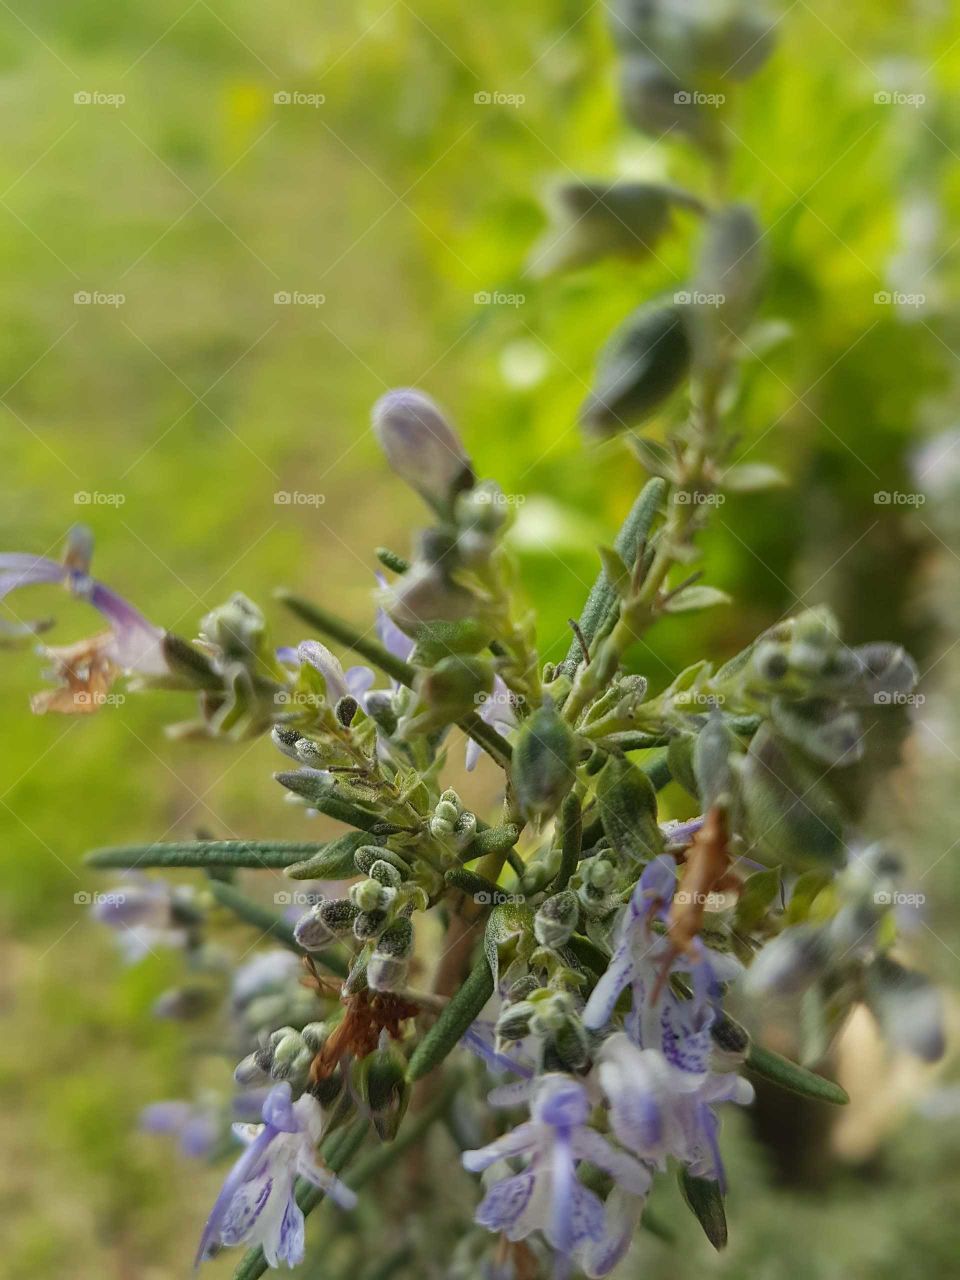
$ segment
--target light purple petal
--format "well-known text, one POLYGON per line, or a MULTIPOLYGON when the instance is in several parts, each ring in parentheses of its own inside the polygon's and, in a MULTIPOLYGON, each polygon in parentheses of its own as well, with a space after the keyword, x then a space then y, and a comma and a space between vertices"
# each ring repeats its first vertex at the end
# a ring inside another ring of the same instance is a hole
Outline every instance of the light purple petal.
POLYGON ((510 1239, 517 1238, 511 1234, 517 1228, 534 1192, 536 1175, 529 1170, 500 1180, 490 1188, 476 1211, 474 1221, 492 1231, 503 1231, 510 1239))
POLYGON ((123 598, 100 583, 90 580, 89 590, 84 590, 82 596, 108 620, 114 633, 112 656, 117 666, 146 675, 163 675, 168 669, 161 647, 164 633, 150 622, 123 598))
POLYGON ((600 1030, 610 1021, 616 1004, 622 991, 632 980, 635 964, 630 946, 625 940, 617 948, 605 972, 599 980, 590 996, 584 1009, 582 1019, 585 1027, 591 1030, 600 1030))
POLYGON ((305 1239, 304 1216, 292 1193, 287 1202, 281 1224, 276 1255, 278 1260, 285 1262, 288 1267, 295 1267, 303 1260, 305 1239))
POLYGON ((235 1194, 254 1173, 266 1168, 266 1156, 270 1145, 277 1135, 275 1130, 266 1125, 232 1167, 214 1204, 201 1236, 195 1261, 195 1266, 208 1257, 213 1246, 221 1241, 221 1231, 235 1194))
POLYGON ((320 673, 325 683, 327 699, 333 705, 349 693, 343 669, 339 661, 326 646, 317 641, 308 640, 300 643, 298 647, 298 655, 301 661, 307 663, 320 673))
POLYGON ((619 1186, 635 1195, 645 1195, 649 1189, 651 1181, 651 1171, 637 1159, 625 1152, 616 1150, 602 1135, 591 1129, 582 1128, 573 1137, 573 1152, 577 1159, 587 1160, 613 1177, 619 1186))
POLYGON ((67 577, 68 571, 62 563, 43 557, 34 556, 28 553, 2 553, 0 557, 0 600, 17 588, 35 584, 61 582, 67 577))
POLYGON ((284 1081, 273 1088, 264 1100, 262 1115, 265 1124, 274 1129, 287 1133, 296 1133, 300 1131, 300 1126, 292 1104, 292 1092, 290 1082, 284 1081))
POLYGON ((463 1167, 471 1172, 479 1173, 499 1160, 520 1155, 534 1150, 537 1142, 537 1127, 530 1123, 524 1123, 482 1148, 464 1151, 461 1157, 463 1167))

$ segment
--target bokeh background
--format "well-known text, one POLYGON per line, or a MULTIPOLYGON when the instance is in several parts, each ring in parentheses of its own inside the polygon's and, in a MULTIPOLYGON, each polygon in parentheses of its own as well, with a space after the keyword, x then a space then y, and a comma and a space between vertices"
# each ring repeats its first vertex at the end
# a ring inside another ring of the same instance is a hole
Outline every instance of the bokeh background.
MULTIPOLYGON (((556 177, 646 176, 703 186, 701 163, 680 144, 653 144, 621 123, 614 88, 614 60, 601 3, 499 0, 464 7, 436 0, 153 1, 13 0, 0 6, 0 547, 56 555, 71 523, 84 519, 97 533, 96 571, 159 623, 191 635, 204 612, 240 588, 268 609, 278 638, 300 638, 270 594, 290 585, 358 619, 369 616, 375 544, 408 547, 418 504, 383 471, 367 426, 370 404, 389 386, 415 383, 439 397, 459 423, 480 469, 520 496, 514 542, 546 657, 566 650, 566 624, 596 573, 595 544, 610 538, 644 476, 623 446, 585 447, 574 422, 600 343, 638 300, 682 285, 695 228, 682 221, 651 262, 533 280, 522 267, 544 222, 539 197, 556 177)), ((905 745, 886 729, 875 734, 890 770, 863 802, 867 829, 895 831, 926 904, 907 945, 945 984, 956 984, 960 947, 957 806, 959 643, 957 380, 957 230, 960 207, 960 15, 948 3, 854 0, 845 5, 785 3, 776 54, 731 111, 732 190, 752 202, 768 232, 767 343, 743 369, 737 454, 782 467, 790 487, 726 502, 705 541, 708 577, 734 594, 735 606, 660 627, 636 662, 657 683, 705 653, 722 659, 787 611, 827 599, 854 643, 880 637, 909 643, 924 673, 924 699, 905 745), (876 493, 923 494, 925 502, 877 502, 876 493)), ((195 835, 303 836, 305 817, 279 801, 270 743, 189 745, 164 738, 164 725, 189 713, 187 700, 152 694, 84 719, 31 718, 26 696, 40 684, 35 655, 22 650, 0 662, 0 828, 2 832, 0 1277, 162 1279, 187 1273, 199 1226, 222 1175, 137 1132, 137 1112, 155 1098, 188 1095, 195 1064, 182 1028, 150 1018, 152 1001, 176 977, 176 957, 154 956, 125 969, 83 902, 108 883, 82 869, 84 851, 101 844, 195 835)), ((732 1245, 716 1258, 666 1188, 660 1208, 679 1244, 641 1237, 626 1273, 824 1280, 958 1274, 960 1109, 949 1063, 931 1075, 886 1059, 866 1026, 852 1029, 835 1062, 854 1098, 838 1129, 796 1108, 729 1125, 732 1245)), ((79 605, 39 589, 17 612, 56 612, 68 636, 90 627, 79 605)), ((243 951, 251 939, 225 924, 225 936, 243 951)))

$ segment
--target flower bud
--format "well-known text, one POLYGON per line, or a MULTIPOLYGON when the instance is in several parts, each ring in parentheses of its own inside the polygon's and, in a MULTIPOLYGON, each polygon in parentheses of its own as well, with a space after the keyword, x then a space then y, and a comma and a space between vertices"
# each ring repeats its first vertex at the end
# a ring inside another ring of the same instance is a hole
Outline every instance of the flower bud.
POLYGON ((416 636, 418 629, 427 623, 442 621, 451 622, 459 621, 477 612, 477 604, 471 592, 450 581, 442 566, 418 562, 400 580, 384 592, 383 607, 391 619, 407 635, 416 636))
POLYGON ((783 996, 798 994, 807 988, 825 968, 829 958, 829 951, 823 931, 807 924, 786 929, 758 952, 745 976, 744 987, 750 996, 776 995, 783 996))
POLYGON ((545 900, 538 909, 534 918, 534 931, 537 941, 544 946, 555 948, 565 945, 575 930, 579 915, 579 904, 576 894, 569 890, 565 890, 545 900))
POLYGON ((551 704, 542 705, 522 724, 515 743, 512 766, 512 781, 520 809, 526 817, 550 817, 556 812, 575 781, 577 742, 575 735, 551 704))
POLYGON ((877 958, 866 971, 865 998, 885 1037, 891 1044, 928 1062, 938 1061, 945 1051, 944 1015, 942 999, 939 990, 923 975, 907 970, 889 957, 883 956, 877 958))
POLYGON ((400 1053, 388 1045, 367 1056, 357 1067, 355 1075, 355 1085, 359 1097, 369 1108, 375 1128, 382 1141, 390 1141, 395 1137, 406 1108, 409 1097, 410 1087, 406 1080, 406 1061, 400 1053))
POLYGON ((391 863, 379 859, 370 866, 369 873, 370 878, 389 888, 396 889, 402 885, 402 878, 399 872, 391 863))
POLYGON ((385 862, 395 869, 403 879, 411 875, 411 868, 403 858, 392 850, 383 846, 371 845, 361 845, 354 854, 354 862, 357 869, 362 874, 370 876, 374 865, 381 862, 385 862))
POLYGON ((393 705, 393 695, 385 690, 373 690, 367 694, 365 702, 365 709, 367 713, 381 731, 388 737, 392 736, 397 730, 398 718, 393 705))
POLYGON ((530 1032, 531 1020, 536 1011, 536 1007, 532 1002, 525 1000, 520 1000, 515 1003, 505 1005, 501 1011, 496 1023, 496 1034, 499 1039, 509 1041, 516 1041, 524 1039, 530 1032))
POLYGON ((408 966, 408 962, 413 950, 414 936, 412 922, 406 917, 402 917, 391 924, 381 933, 367 967, 367 980, 371 989, 378 991, 395 991, 405 983, 408 966))
POLYGON ((312 1061, 313 1053, 304 1042, 299 1032, 291 1031, 275 1045, 270 1075, 275 1080, 290 1080, 306 1073, 312 1061))
POLYGON ((294 935, 298 943, 307 951, 319 950, 329 945, 335 938, 351 931, 358 914, 359 908, 348 898, 325 900, 316 904, 300 918, 294 928, 294 935))
POLYGON ((472 466, 461 441, 433 400, 417 390, 406 388, 389 392, 375 403, 372 416, 373 429, 392 469, 432 506, 442 512, 447 512, 455 495, 462 490, 470 488, 473 482, 472 466))
POLYGON ((353 927, 354 936, 361 941, 365 941, 376 938, 386 923, 387 913, 382 909, 369 912, 359 912, 354 920, 353 927))
POLYGON ((234 593, 226 603, 214 609, 201 620, 200 637, 209 644, 216 646, 226 658, 241 661, 253 659, 258 656, 266 636, 266 624, 264 616, 260 609, 242 593, 234 593))
POLYGON ((493 687, 493 668, 489 661, 475 656, 454 654, 444 658, 420 673, 415 685, 419 700, 418 707, 407 727, 407 733, 431 731, 443 728, 472 712, 493 687))
POLYGON ((368 914, 372 912, 384 911, 389 905, 395 896, 396 890, 372 877, 351 886, 350 899, 360 912, 368 914))

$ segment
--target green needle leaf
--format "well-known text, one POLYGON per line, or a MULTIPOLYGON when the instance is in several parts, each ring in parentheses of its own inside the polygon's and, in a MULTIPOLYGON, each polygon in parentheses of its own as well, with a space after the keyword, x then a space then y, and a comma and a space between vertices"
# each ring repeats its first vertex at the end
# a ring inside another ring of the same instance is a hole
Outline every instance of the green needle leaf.
POLYGON ((85 857, 86 866, 103 869, 119 869, 157 867, 184 868, 286 868, 306 858, 321 855, 328 845, 315 842, 259 841, 230 840, 226 841, 195 841, 113 846, 93 851, 85 857))
POLYGON ((685 1169, 680 1172, 680 1187, 686 1202, 700 1223, 709 1242, 718 1250, 724 1248, 727 1242, 727 1226, 722 1195, 718 1181, 691 1176, 685 1169))
POLYGON ((463 984, 442 1011, 437 1020, 424 1037, 411 1057, 407 1071, 407 1082, 414 1083, 438 1066, 455 1047, 493 993, 494 981, 487 958, 482 956, 463 984))
POLYGON ((845 1106, 849 1101, 849 1096, 839 1085, 793 1062, 774 1051, 752 1044, 745 1065, 749 1072, 768 1080, 786 1090, 807 1098, 845 1106))

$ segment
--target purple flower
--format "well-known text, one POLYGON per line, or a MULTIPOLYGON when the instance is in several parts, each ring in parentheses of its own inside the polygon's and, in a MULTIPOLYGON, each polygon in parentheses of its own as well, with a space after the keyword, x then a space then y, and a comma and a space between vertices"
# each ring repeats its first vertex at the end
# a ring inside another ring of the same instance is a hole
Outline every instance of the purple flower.
MULTIPOLYGON (((71 532, 62 562, 23 553, 0 554, 0 600, 21 587, 44 583, 61 582, 73 596, 94 606, 111 624, 106 632, 65 647, 42 647, 41 652, 52 664, 52 674, 60 683, 56 688, 34 695, 30 704, 37 715, 50 711, 72 714, 95 711, 105 701, 110 686, 121 672, 153 676, 165 674, 168 670, 162 649, 163 633, 121 597, 89 575, 92 540, 89 530, 80 526, 71 532)), ((38 624, 25 624, 28 633, 41 629, 38 624)))
POLYGON ((676 867, 671 857, 660 855, 646 866, 618 924, 613 955, 605 972, 589 997, 583 1015, 584 1024, 591 1030, 600 1030, 610 1022, 621 992, 629 986, 633 991, 633 1010, 631 1017, 636 1040, 645 1047, 659 1047, 656 1029, 664 1009, 673 998, 664 979, 666 971, 687 974, 693 982, 695 1005, 701 1010, 718 982, 731 980, 741 972, 742 966, 734 957, 709 949, 697 938, 691 954, 677 953, 666 934, 653 929, 655 921, 665 921, 676 887, 676 867))
POLYGON ((217 1245, 260 1245, 271 1268, 283 1263, 292 1268, 301 1262, 304 1254, 304 1216, 294 1197, 297 1175, 318 1187, 343 1208, 353 1208, 357 1197, 330 1172, 316 1162, 316 1147, 323 1134, 325 1118, 317 1100, 306 1093, 293 1103, 290 1083, 284 1082, 272 1089, 263 1104, 262 1125, 234 1126, 235 1133, 249 1144, 228 1175, 204 1229, 197 1254, 197 1264, 211 1256, 217 1245))
MULTIPOLYGON (((499 675, 495 675, 492 690, 483 700, 479 710, 479 715, 482 720, 502 734, 515 729, 518 723, 508 687, 499 675)), ((482 749, 471 738, 466 744, 466 770, 473 771, 479 759, 482 749)))
POLYGON ((533 1082, 527 1081, 494 1092, 490 1099, 512 1105, 521 1093, 532 1094, 531 1119, 482 1149, 464 1152, 463 1165, 470 1171, 481 1172, 506 1159, 521 1158, 525 1166, 521 1172, 504 1175, 489 1185, 476 1214, 476 1222, 514 1242, 539 1230, 558 1254, 557 1275, 567 1275, 574 1256, 590 1275, 604 1275, 624 1253, 630 1234, 624 1240, 624 1207, 615 1201, 616 1212, 608 1220, 603 1201, 577 1178, 577 1163, 585 1160, 612 1176, 622 1193, 643 1198, 652 1180, 649 1170, 635 1158, 617 1149, 586 1123, 592 1106, 584 1086, 562 1074, 548 1074, 533 1082))
POLYGON ((216 1110, 208 1105, 196 1104, 181 1100, 156 1101, 144 1108, 140 1116, 140 1129, 147 1133, 177 1137, 182 1154, 191 1158, 204 1158, 210 1155, 220 1135, 221 1129, 216 1110))
POLYGON ((353 666, 345 672, 340 662, 331 651, 318 641, 309 640, 299 643, 297 654, 300 663, 307 663, 320 673, 324 680, 328 702, 334 707, 343 697, 352 696, 362 705, 365 696, 374 683, 375 675, 371 669, 361 665, 353 666))
POLYGON ((91 909, 94 919, 113 930, 125 961, 133 964, 162 947, 185 947, 190 939, 190 929, 199 921, 188 890, 132 872, 114 890, 96 896, 91 909))
POLYGON ((605 1040, 598 1054, 594 1075, 608 1105, 612 1129, 618 1141, 642 1159, 664 1169, 668 1155, 682 1162, 694 1176, 714 1179, 724 1185, 723 1167, 717 1141, 719 1123, 712 1106, 728 1100, 744 1106, 753 1100, 753 1087, 735 1072, 710 1072, 706 1053, 700 1061, 673 1058, 664 1050, 638 1047, 627 1034, 619 1031, 605 1040))

